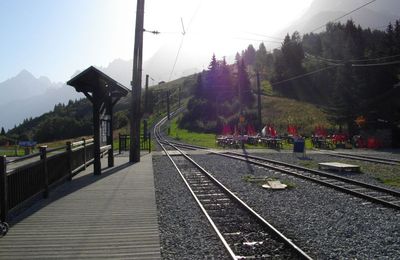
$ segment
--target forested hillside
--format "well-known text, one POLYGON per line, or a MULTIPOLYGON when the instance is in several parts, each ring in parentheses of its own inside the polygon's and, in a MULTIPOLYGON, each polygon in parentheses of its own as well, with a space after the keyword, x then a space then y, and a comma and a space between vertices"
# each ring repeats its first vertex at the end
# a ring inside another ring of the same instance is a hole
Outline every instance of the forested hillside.
MULTIPOLYGON (((284 124, 303 124, 302 128, 310 130, 316 125, 321 124, 340 126, 352 133, 357 129, 355 120, 361 116, 374 128, 376 121, 393 128, 400 124, 400 90, 398 86, 400 69, 400 28, 399 21, 389 25, 385 31, 364 29, 350 21, 343 23, 329 23, 324 32, 307 34, 302 36, 296 32, 282 40, 282 47, 269 52, 262 42, 257 49, 250 45, 244 51, 236 53, 236 64, 227 64, 224 58, 218 59, 213 55, 208 68, 201 73, 157 86, 143 91, 143 114, 147 116, 165 114, 168 96, 172 107, 187 98, 191 97, 187 104, 187 112, 180 121, 180 127, 196 131, 218 133, 224 124, 237 125, 242 115, 247 122, 259 128, 257 109, 257 72, 260 76, 263 115, 262 124, 267 123, 284 126, 284 124), (304 116, 294 118, 281 109, 279 96, 284 104, 298 110, 307 110, 296 114, 304 116), (288 102, 289 99, 315 104, 318 108, 288 102)), ((84 99, 54 106, 53 111, 36 118, 25 119, 23 123, 8 132, 7 136, 20 140, 33 139, 40 142, 92 134, 90 102, 84 99)), ((128 114, 130 97, 120 100, 115 109, 114 129, 118 129, 129 126, 128 114)))
POLYGON ((218 131, 224 123, 237 124, 240 114, 246 117, 247 122, 257 125, 254 97, 256 92, 255 75, 258 71, 264 86, 272 86, 272 92, 266 93, 315 104, 328 114, 333 124, 346 128, 350 133, 355 133, 357 127, 355 121, 359 117, 365 118, 373 127, 375 122, 383 122, 390 126, 397 126, 400 122, 400 92, 398 86, 400 69, 400 28, 398 20, 394 25, 389 24, 386 31, 363 29, 350 20, 345 23, 331 23, 326 26, 326 31, 316 34, 307 34, 303 36, 296 32, 291 35, 287 35, 283 41, 281 48, 268 52, 262 42, 257 50, 251 44, 247 49, 236 55, 236 64, 228 66, 224 60, 218 61, 213 57, 207 70, 199 75, 195 95, 188 104, 189 112, 181 119, 181 126, 194 130, 205 131, 218 131))

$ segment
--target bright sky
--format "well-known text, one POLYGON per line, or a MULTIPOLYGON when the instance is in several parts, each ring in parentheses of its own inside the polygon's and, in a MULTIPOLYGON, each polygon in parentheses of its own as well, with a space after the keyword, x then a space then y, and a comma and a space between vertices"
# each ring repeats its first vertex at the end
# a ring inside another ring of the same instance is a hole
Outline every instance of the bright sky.
MULTIPOLYGON (((0 0, 0 32, 1 38, 0 59, 0 82, 14 76, 24 68, 38 76, 47 76, 53 81, 67 81, 73 73, 92 65, 105 67, 116 58, 132 59, 136 5, 135 0, 0 0)), ((160 35, 145 34, 144 43, 144 59, 150 58, 163 44, 171 44, 178 49, 181 38, 182 27, 181 22, 182 17, 187 32, 183 48, 210 48, 210 58, 213 52, 217 52, 219 57, 231 55, 245 48, 251 42, 257 47, 260 42, 264 41, 268 49, 275 47, 279 44, 268 41, 277 41, 260 35, 274 35, 301 16, 311 4, 312 0, 145 0, 145 29, 161 31, 160 35)))

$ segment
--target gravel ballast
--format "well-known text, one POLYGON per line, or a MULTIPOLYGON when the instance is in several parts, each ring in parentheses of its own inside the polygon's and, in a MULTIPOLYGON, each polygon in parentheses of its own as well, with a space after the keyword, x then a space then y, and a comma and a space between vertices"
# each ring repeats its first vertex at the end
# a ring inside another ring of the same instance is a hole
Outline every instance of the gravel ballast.
POLYGON ((161 251, 163 259, 229 259, 225 250, 222 244, 217 238, 214 231, 210 225, 179 175, 168 158, 165 156, 153 156, 153 163, 155 183, 157 206, 159 214, 159 223, 161 243, 162 246, 161 251))
MULTIPOLYGON (((317 259, 400 259, 400 212, 378 205, 370 203, 366 201, 310 182, 257 167, 238 161, 214 155, 193 155, 192 157, 202 165, 230 189, 258 212, 268 221, 313 257, 317 259), (264 190, 259 184, 244 181, 242 176, 251 175, 258 177, 273 177, 289 183, 292 188, 281 191, 264 190)), ((294 156, 290 154, 276 154, 274 159, 278 160, 285 156, 294 156)))
POLYGON ((386 185, 381 182, 376 178, 380 176, 380 172, 384 168, 389 170, 386 170, 385 176, 392 175, 399 175, 399 166, 384 165, 375 163, 349 159, 336 157, 328 155, 315 153, 311 153, 307 154, 305 159, 297 156, 292 153, 278 153, 258 153, 255 155, 269 159, 286 162, 286 163, 295 164, 306 167, 307 162, 312 162, 316 163, 323 162, 338 162, 351 164, 360 165, 362 173, 341 172, 335 171, 328 171, 333 174, 334 174, 348 178, 378 186, 395 190, 400 191, 400 188, 395 187, 386 185))

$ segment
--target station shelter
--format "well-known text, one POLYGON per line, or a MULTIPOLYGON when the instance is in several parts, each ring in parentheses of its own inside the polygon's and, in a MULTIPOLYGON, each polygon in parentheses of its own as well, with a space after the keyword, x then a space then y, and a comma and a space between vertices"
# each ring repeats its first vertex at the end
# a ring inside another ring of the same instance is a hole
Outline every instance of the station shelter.
POLYGON ((113 168, 114 164, 113 133, 112 125, 113 119, 113 108, 120 99, 128 94, 130 90, 109 76, 92 66, 91 66, 68 81, 67 84, 75 88, 76 92, 82 92, 93 105, 93 125, 94 147, 94 175, 101 175, 101 154, 107 151, 108 155, 108 166, 113 168))

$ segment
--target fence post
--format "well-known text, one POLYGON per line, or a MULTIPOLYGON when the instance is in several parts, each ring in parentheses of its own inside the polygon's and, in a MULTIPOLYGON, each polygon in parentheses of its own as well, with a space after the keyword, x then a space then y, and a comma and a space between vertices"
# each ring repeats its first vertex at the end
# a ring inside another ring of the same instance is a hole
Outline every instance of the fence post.
POLYGON ((41 160, 43 165, 44 179, 44 189, 43 196, 44 198, 48 198, 49 194, 49 179, 47 163, 47 146, 40 146, 40 160, 41 160))
POLYGON ((68 180, 71 181, 72 179, 72 144, 69 140, 66 144, 67 159, 68 175, 68 180))
POLYGON ((120 149, 122 149, 121 145, 122 147, 121 137, 121 133, 118 134, 119 140, 119 154, 121 154, 122 150, 120 149))
POLYGON ((83 143, 83 157, 84 165, 84 169, 85 171, 87 166, 86 165, 87 158, 86 153, 86 139, 84 138, 82 139, 83 143))
POLYGON ((0 219, 3 223, 4 222, 6 221, 8 213, 8 190, 7 173, 6 156, 0 156, 0 181, 1 185, 0 204, 1 204, 0 209, 0 214, 1 212, 0 219))
POLYGON ((149 131, 148 136, 148 141, 149 143, 148 142, 149 149, 149 153, 151 153, 151 134, 149 131))

